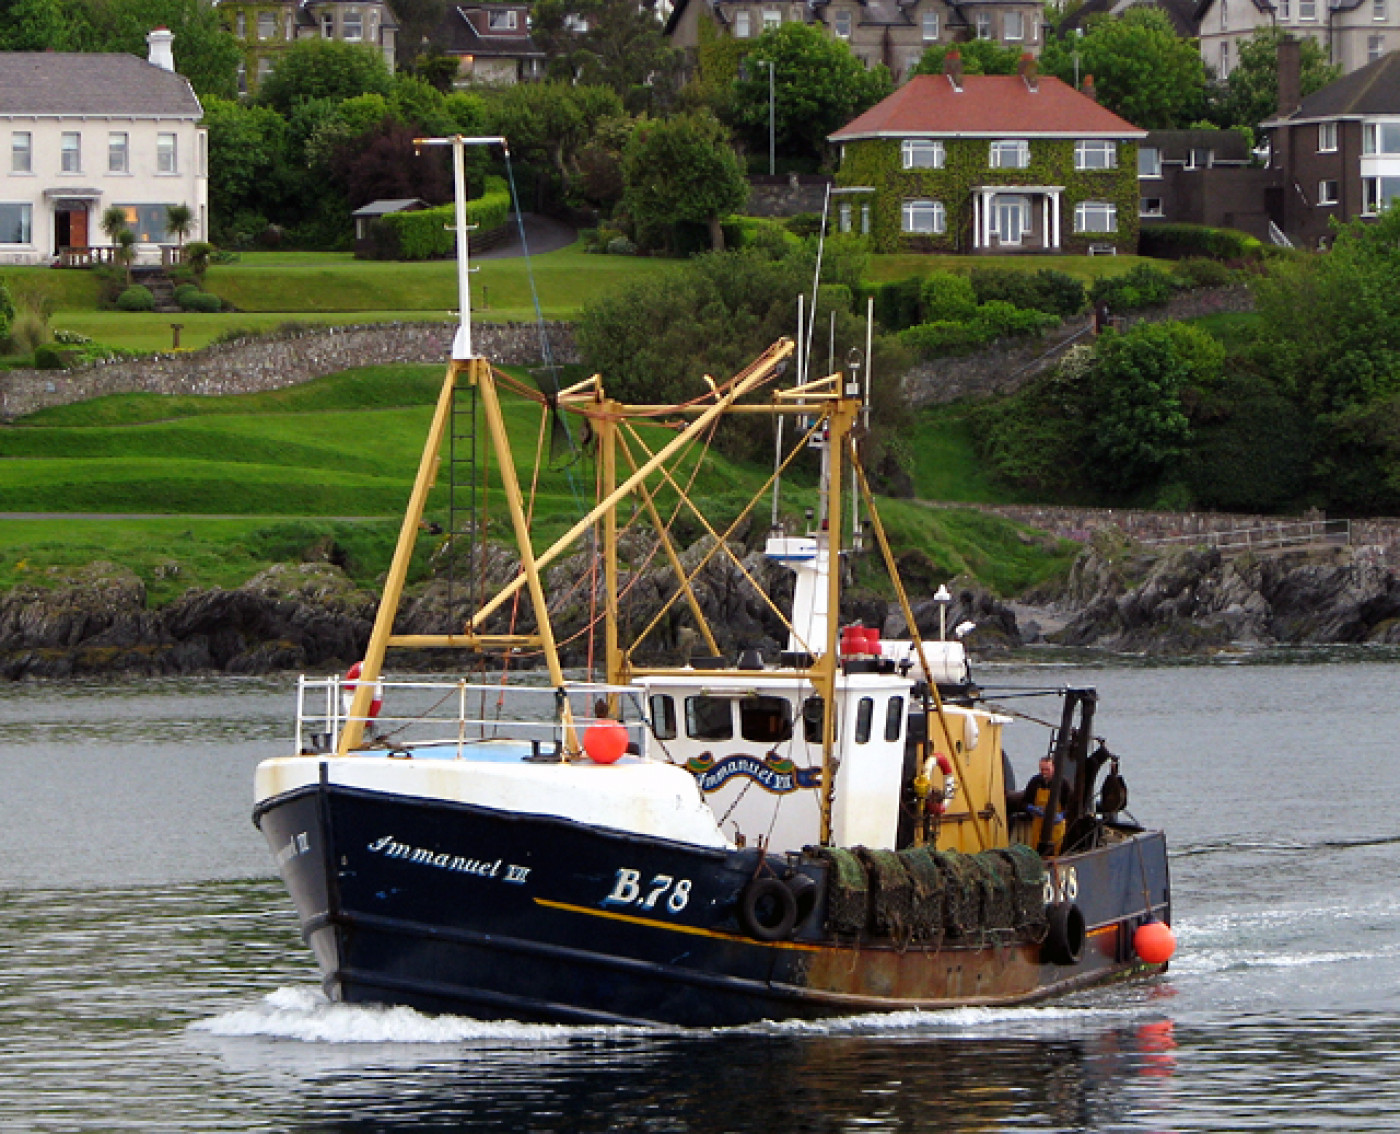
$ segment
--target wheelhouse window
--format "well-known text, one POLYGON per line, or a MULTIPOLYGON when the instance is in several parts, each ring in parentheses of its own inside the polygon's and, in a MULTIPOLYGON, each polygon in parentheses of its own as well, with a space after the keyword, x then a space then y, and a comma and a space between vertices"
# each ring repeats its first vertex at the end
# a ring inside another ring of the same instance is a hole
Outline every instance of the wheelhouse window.
POLYGON ((871 736, 874 705, 873 698, 863 696, 858 703, 855 726, 855 743, 860 744, 865 744, 869 742, 871 736))
POLYGON ((129 135, 124 132, 109 133, 109 173, 127 173, 129 169, 129 135))
POLYGON ((924 42, 932 42, 938 40, 940 32, 939 12, 934 11, 925 11, 922 15, 922 38, 924 42))
POLYGON ((997 140, 990 143, 989 164, 991 168, 1021 169, 1029 167, 1030 161, 1029 141, 1022 139, 1016 140, 997 140))
POLYGON ((803 738, 808 744, 819 745, 823 742, 824 709, 825 705, 824 699, 819 695, 813 695, 805 700, 802 707, 803 738))
POLYGON ((946 216, 943 202, 926 199, 911 199, 903 201, 902 216, 902 231, 908 233, 943 234, 946 230, 946 216))
POLYGON ((1085 201, 1077 204, 1075 210, 1074 231, 1080 233, 1116 233, 1116 207, 1112 202, 1085 201))
POLYGON ((904 139, 901 144, 902 164, 904 169, 924 168, 943 169, 945 161, 945 149, 942 141, 926 139, 904 139))
POLYGON ((1089 139, 1076 141, 1074 162, 1076 170, 1107 170, 1117 168, 1117 143, 1110 140, 1089 139))
POLYGON ((903 697, 891 697, 887 704, 884 737, 885 741, 892 743, 900 740, 902 733, 905 714, 903 697))
POLYGON ((81 172, 81 134, 77 132, 64 132, 60 139, 61 171, 67 173, 76 173, 81 172))
POLYGON ((1161 157, 1160 152, 1157 148, 1143 146, 1138 149, 1138 174, 1140 178, 1145 177, 1157 178, 1161 176, 1161 157))
POLYGON ((27 245, 32 243, 32 205, 27 203, 0 203, 0 244, 11 245, 27 245))
POLYGON ((177 135, 172 132, 168 133, 164 132, 157 134, 157 172, 164 174, 173 174, 178 172, 177 135))
POLYGON ((785 697, 761 696, 743 698, 739 703, 740 731, 743 740, 766 744, 773 744, 791 740, 793 733, 792 705, 785 697))
POLYGON ((1323 180, 1319 182, 1318 195, 1318 206, 1336 205, 1339 200, 1339 183, 1335 180, 1323 180))
POLYGON ((653 694, 650 698, 651 726, 653 734, 658 740, 667 740, 677 738, 677 723, 674 697, 664 694, 653 694))
POLYGON ((12 173, 32 173, 32 132, 25 131, 12 133, 11 140, 11 148, 12 152, 11 169, 12 173))
POLYGON ((1332 122, 1318 124, 1318 152, 1333 152, 1337 150, 1337 124, 1332 122))
POLYGON ((733 725, 730 699, 703 695, 686 698, 686 730, 689 738, 704 740, 728 740, 733 738, 733 725))

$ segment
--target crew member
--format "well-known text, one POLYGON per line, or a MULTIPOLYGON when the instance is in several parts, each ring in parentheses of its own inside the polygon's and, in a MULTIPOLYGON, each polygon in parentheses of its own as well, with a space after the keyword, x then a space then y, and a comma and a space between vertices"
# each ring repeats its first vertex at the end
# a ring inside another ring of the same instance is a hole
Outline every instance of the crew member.
MULTIPOLYGON (((1045 815, 1049 797, 1050 785, 1054 775, 1054 760, 1052 755, 1046 754, 1040 758, 1038 772, 1029 778, 1023 791, 1008 793, 1008 812, 1014 818, 1028 818, 1032 824, 1031 833, 1033 838, 1040 839, 1041 819, 1045 815)), ((1059 800, 1051 835, 1054 853, 1058 853, 1065 830, 1063 803, 1069 787, 1068 781, 1062 777, 1060 787, 1059 800)))

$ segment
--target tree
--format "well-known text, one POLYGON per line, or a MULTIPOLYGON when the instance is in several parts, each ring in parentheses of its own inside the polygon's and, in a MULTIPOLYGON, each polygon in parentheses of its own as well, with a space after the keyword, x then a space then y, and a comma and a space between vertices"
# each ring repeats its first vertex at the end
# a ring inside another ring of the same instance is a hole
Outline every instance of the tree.
POLYGON ((8 0, 0 4, 0 50, 18 52, 75 50, 79 30, 62 0, 8 0))
POLYGON ((927 48, 911 74, 942 74, 948 52, 956 50, 961 57, 964 75, 1012 75, 1017 73, 1022 54, 1021 49, 1004 46, 992 40, 975 39, 964 43, 950 44, 938 44, 927 48))
POLYGON ((432 41, 449 10, 446 0, 391 0, 390 6, 398 25, 396 37, 396 66, 402 70, 409 70, 423 54, 430 54, 433 50, 432 41))
POLYGON ((146 35, 155 27, 165 26, 174 33, 172 48, 176 70, 187 78, 198 96, 236 97, 236 70, 241 57, 239 46, 222 22, 214 6, 199 0, 75 0, 69 8, 76 31, 74 50, 130 53, 145 58, 148 50, 146 35))
POLYGON ((104 210, 100 218, 100 226, 108 237, 114 248, 114 256, 118 264, 124 268, 128 288, 132 283, 131 265, 134 259, 136 237, 129 227, 127 214, 123 206, 111 205, 104 210))
POLYGON ((520 84, 487 92, 484 110, 487 131, 509 138, 512 153, 520 163, 553 170, 560 186, 567 195, 578 172, 577 155, 590 142, 600 122, 622 116, 624 112, 621 99, 611 88, 552 82, 520 84))
POLYGON ((652 9, 633 0, 536 0, 531 13, 533 38, 546 53, 549 77, 559 81, 607 86, 636 111, 668 105, 676 83, 680 54, 671 47, 652 9))
POLYGON ((769 62, 774 66, 773 114, 777 153, 788 157, 818 160, 828 152, 827 137, 891 92, 890 74, 882 64, 868 70, 843 40, 830 38, 817 27, 789 21, 753 40, 735 84, 729 119, 753 152, 767 152, 769 124, 769 62))
POLYGON ((418 153, 414 144, 416 132, 402 123, 386 118, 374 128, 340 145, 330 159, 330 166, 338 182, 344 189, 349 206, 353 209, 375 200, 419 198, 435 204, 451 200, 451 182, 445 162, 446 151, 430 147, 418 153))
POLYGON ((270 108, 216 98, 204 99, 204 122, 209 138, 209 199, 212 229, 226 239, 239 214, 257 214, 265 220, 269 210, 275 214, 283 199, 282 192, 288 182, 288 125, 285 118, 270 108))
POLYGON ((166 211, 166 230, 176 235, 178 246, 183 247, 184 240, 194 224, 194 211, 186 204, 181 203, 167 206, 166 211))
POLYGON ((275 64, 271 73, 260 83, 257 102, 285 114, 290 113, 296 103, 313 99, 326 99, 337 102, 367 93, 389 96, 393 85, 392 77, 380 53, 372 47, 324 39, 308 39, 294 42, 275 64))
POLYGON ((1179 38, 1166 14, 1157 8, 1133 6, 1119 16, 1094 17, 1087 22, 1086 33, 1047 41, 1041 57, 1041 67, 1069 84, 1075 81, 1077 53, 1079 76, 1093 75, 1099 102, 1138 127, 1149 129, 1184 128, 1200 117, 1205 91, 1205 68, 1194 41, 1179 38))
MULTIPOLYGON (((1278 45, 1287 35, 1282 29, 1265 25, 1259 28, 1251 37, 1240 44, 1238 60, 1225 82, 1224 125, 1255 126, 1278 112, 1278 45)), ((1305 36, 1299 40, 1299 55, 1301 70, 1301 94, 1305 97, 1341 77, 1342 67, 1328 63, 1325 49, 1318 40, 1305 36)))
POLYGON ((640 244, 675 246, 674 225, 678 220, 708 224, 712 249, 720 251, 724 245, 720 218, 745 206, 749 188, 723 125, 708 112, 699 112, 637 126, 628 142, 623 159, 624 207, 633 222, 640 244))

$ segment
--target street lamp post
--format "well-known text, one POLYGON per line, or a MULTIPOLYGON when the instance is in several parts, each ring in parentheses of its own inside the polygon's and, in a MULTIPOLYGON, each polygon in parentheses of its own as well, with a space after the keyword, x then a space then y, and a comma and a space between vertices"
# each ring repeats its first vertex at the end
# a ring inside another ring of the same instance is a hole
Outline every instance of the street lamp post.
POLYGON ((775 175, 775 64, 771 61, 766 61, 769 72, 769 154, 770 177, 775 175))

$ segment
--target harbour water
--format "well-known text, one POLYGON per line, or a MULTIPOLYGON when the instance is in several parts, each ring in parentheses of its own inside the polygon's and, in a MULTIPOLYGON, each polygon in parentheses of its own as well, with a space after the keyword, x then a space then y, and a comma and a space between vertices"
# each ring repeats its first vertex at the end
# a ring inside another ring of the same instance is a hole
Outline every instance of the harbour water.
MULTIPOLYGON (((1103 989, 1037 1008, 919 1013, 713 1032, 540 1027, 328 1005, 249 811, 253 766, 287 747, 293 681, 280 677, 0 686, 0 1131, 648 1131, 707 1134, 735 1131, 1393 1131, 1400 1127, 1400 902, 1395 865, 1400 845, 1400 660, 1364 654, 1185 665, 982 666, 977 675, 989 686, 1094 684, 1102 694, 1097 730, 1122 757, 1133 814, 1170 835, 1179 954, 1167 976, 1151 984, 1103 989)), ((1007 742, 1023 779, 1046 742, 1044 730, 1016 725, 1007 742)), ((1052 713, 1049 703, 1011 702, 1034 715, 1052 713)))

